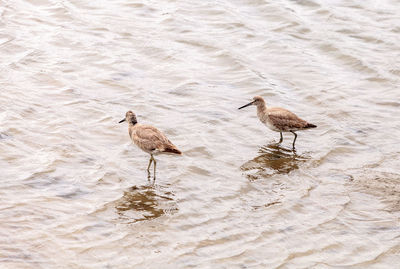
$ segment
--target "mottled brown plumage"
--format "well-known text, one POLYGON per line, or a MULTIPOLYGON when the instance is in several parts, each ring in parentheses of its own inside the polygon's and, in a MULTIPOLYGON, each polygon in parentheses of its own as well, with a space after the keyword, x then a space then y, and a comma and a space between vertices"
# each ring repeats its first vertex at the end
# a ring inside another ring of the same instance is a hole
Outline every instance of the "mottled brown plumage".
POLYGON ((163 133, 156 128, 149 125, 145 125, 138 123, 135 114, 131 111, 127 111, 125 119, 121 120, 120 123, 126 121, 129 123, 129 135, 134 144, 144 151, 151 155, 148 167, 148 172, 151 165, 151 162, 154 161, 154 174, 155 176, 156 165, 156 161, 153 156, 162 153, 178 154, 182 154, 180 150, 174 145, 171 142, 163 133))
POLYGON ((148 153, 154 153, 152 154, 167 152, 181 154, 181 152, 177 149, 175 145, 173 145, 167 137, 156 128, 148 125, 144 125, 137 123, 137 124, 129 126, 129 134, 132 140, 139 148, 148 153))
POLYGON ((283 108, 275 107, 268 108, 265 103, 264 99, 260 96, 253 97, 253 101, 239 108, 241 109, 250 105, 257 105, 257 115, 261 122, 265 124, 269 128, 274 131, 280 132, 280 139, 279 143, 281 143, 283 140, 282 132, 289 132, 293 133, 295 137, 293 143, 293 148, 295 147, 295 143, 297 136, 295 131, 318 127, 316 125, 308 123, 308 122, 300 118, 296 115, 288 110, 283 108))

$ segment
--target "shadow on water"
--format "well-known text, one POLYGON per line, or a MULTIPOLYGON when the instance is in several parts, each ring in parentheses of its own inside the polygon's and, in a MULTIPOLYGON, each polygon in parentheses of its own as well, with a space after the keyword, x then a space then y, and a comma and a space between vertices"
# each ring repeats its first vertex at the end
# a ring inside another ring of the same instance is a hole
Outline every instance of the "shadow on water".
POLYGON ((299 168, 299 165, 309 159, 309 157, 302 155, 298 155, 294 150, 282 147, 280 144, 273 143, 261 147, 258 151, 259 155, 243 164, 241 167, 241 171, 250 172, 246 175, 250 180, 254 180, 271 176, 275 174, 286 174, 294 170, 299 168))
POLYGON ((129 223, 133 223, 141 221, 150 220, 154 219, 166 214, 172 214, 178 210, 175 200, 173 198, 175 194, 165 189, 167 188, 157 185, 145 185, 141 186, 133 186, 126 190, 121 198, 115 202, 115 208, 117 211, 118 215, 129 223))

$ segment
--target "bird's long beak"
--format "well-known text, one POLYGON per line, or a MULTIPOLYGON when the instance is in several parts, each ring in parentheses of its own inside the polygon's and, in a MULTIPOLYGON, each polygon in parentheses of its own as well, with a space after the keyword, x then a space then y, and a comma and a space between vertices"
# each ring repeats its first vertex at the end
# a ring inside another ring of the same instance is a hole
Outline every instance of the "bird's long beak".
POLYGON ((237 109, 241 109, 251 105, 255 102, 253 101, 249 103, 237 109))
POLYGON ((126 118, 125 118, 120 121, 118 122, 121 123, 123 122, 126 121, 126 118))

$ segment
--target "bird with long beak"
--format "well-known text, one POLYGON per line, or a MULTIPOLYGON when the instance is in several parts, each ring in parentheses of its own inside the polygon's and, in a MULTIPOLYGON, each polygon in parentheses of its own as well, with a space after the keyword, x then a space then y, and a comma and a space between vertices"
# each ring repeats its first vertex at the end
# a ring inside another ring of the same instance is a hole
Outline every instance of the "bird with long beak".
POLYGON ((173 144, 171 142, 163 133, 153 126, 140 124, 137 121, 136 115, 131 111, 127 111, 125 118, 118 122, 121 123, 127 121, 129 125, 128 129, 130 138, 141 150, 150 154, 150 158, 147 170, 150 177, 150 167, 152 162, 154 162, 154 178, 155 180, 156 166, 156 161, 153 155, 169 153, 170 154, 182 155, 181 151, 173 144))
POLYGON ((254 104, 257 108, 257 115, 260 121, 273 131, 280 132, 280 138, 279 143, 282 143, 283 139, 282 132, 290 132, 294 134, 294 139, 292 145, 294 150, 297 137, 295 131, 304 130, 317 127, 316 125, 307 122, 288 110, 283 108, 275 107, 267 107, 264 99, 260 96, 255 96, 251 102, 237 109, 241 109, 254 104))

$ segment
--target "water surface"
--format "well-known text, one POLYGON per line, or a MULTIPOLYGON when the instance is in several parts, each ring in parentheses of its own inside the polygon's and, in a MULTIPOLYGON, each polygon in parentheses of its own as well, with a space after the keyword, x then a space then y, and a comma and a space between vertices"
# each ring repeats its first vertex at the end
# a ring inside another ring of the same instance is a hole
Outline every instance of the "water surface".
POLYGON ((399 107, 400 57, 399 36, 400 14, 398 1, 166 1, 114 1, 0 0, 0 181, 0 268, 391 268, 400 262, 400 168, 398 140, 400 134, 399 107), (184 153, 183 157, 158 156, 156 183, 152 185, 147 179, 148 156, 133 146, 129 139, 126 125, 118 124, 127 110, 135 111, 140 122, 158 126, 184 153), (280 135, 262 126, 257 119, 254 106, 237 111, 255 95, 263 95, 268 105, 288 108, 319 128, 299 133, 296 153, 290 150, 293 135, 287 133, 281 146, 276 145, 280 135))

